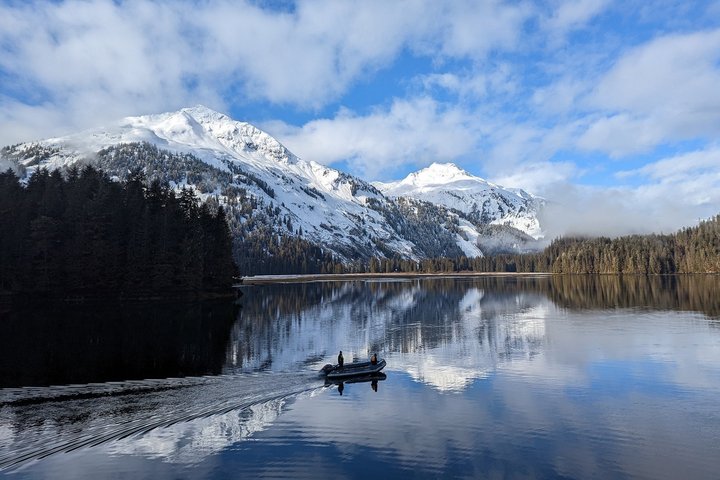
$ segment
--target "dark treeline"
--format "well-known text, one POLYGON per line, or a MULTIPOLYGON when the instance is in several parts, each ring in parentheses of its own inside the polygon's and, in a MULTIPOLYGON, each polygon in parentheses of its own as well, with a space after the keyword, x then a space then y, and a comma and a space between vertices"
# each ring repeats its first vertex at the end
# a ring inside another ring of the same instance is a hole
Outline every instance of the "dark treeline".
POLYGON ((289 223, 288 229, 293 229, 290 220, 272 216, 276 207, 270 206, 262 207, 255 205, 252 214, 247 216, 243 224, 231 218, 230 223, 235 236, 234 243, 234 258, 240 272, 244 275, 266 274, 327 273, 342 273, 344 268, 341 262, 329 251, 299 236, 290 235, 277 227, 277 223, 289 223))
POLYGON ((720 214, 694 227, 686 228, 672 235, 636 235, 617 238, 559 238, 541 252, 529 254, 507 254, 473 258, 461 257, 428 259, 418 262, 399 259, 371 259, 368 272, 450 272, 467 271, 492 272, 598 273, 661 274, 688 273, 720 273, 720 214))
POLYGON ((225 292, 229 290, 234 272, 230 235, 222 208, 199 203, 192 191, 184 190, 178 194, 158 181, 147 183, 141 174, 132 175, 124 182, 114 181, 89 165, 81 170, 73 168, 66 172, 41 170, 34 173, 24 187, 11 170, 0 175, 0 293, 42 295, 54 298, 110 297, 119 298, 141 298, 198 295, 211 292, 225 292))

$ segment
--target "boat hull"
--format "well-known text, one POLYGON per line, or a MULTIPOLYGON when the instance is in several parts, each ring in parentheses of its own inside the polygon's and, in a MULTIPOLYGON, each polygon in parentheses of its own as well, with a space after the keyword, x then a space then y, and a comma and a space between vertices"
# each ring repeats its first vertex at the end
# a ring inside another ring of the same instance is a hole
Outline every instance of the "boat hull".
POLYGON ((336 380, 370 375, 378 373, 386 366, 386 362, 383 358, 374 365, 369 362, 357 362, 346 364, 342 367, 336 366, 326 374, 326 378, 332 380, 336 380))

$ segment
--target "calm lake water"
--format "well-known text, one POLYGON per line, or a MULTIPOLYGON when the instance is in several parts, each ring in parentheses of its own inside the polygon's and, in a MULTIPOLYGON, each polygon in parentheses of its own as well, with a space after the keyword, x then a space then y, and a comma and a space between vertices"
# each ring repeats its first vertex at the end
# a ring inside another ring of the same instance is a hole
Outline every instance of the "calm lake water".
POLYGON ((222 303, 25 309, 0 311, 0 475, 9 478, 438 478, 526 478, 720 479, 720 278, 715 276, 653 277, 497 277, 329 282, 243 287, 244 295, 237 303, 222 303), (385 380, 327 386, 316 372, 325 363, 333 363, 340 348, 347 361, 376 353, 387 360, 385 380))

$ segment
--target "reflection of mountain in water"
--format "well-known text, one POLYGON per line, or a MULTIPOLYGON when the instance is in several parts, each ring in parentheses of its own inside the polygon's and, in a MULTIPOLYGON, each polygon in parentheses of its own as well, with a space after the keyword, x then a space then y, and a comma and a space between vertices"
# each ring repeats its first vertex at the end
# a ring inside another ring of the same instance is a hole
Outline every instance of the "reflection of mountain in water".
POLYGON ((486 283, 442 279, 401 282, 356 282, 275 286, 251 289, 245 297, 241 319, 233 331, 233 349, 230 360, 232 367, 248 371, 256 369, 289 370, 302 363, 313 369, 333 359, 339 349, 343 348, 346 358, 365 358, 373 352, 380 352, 389 362, 388 370, 405 370, 415 378, 444 390, 461 389, 473 379, 483 377, 500 361, 511 361, 517 354, 526 357, 538 353, 544 334, 543 312, 552 306, 543 296, 511 289, 497 289, 486 283), (299 304, 285 311, 293 298, 299 304), (305 306, 300 305, 304 298, 310 300, 305 306))
POLYGON ((51 388, 39 388, 35 390, 68 390, 69 395, 36 403, 17 402, 12 393, 0 396, 0 472, 55 453, 103 444, 112 454, 129 454, 161 458, 171 462, 192 463, 263 430, 279 416, 285 405, 300 395, 310 394, 323 388, 323 382, 313 374, 302 375, 295 373, 283 375, 263 375, 211 376, 167 380, 159 383, 154 381, 117 382, 120 389, 109 395, 104 385, 96 384, 51 388), (74 395, 72 391, 83 391, 87 395, 74 395))
POLYGON ((415 378, 444 390, 461 390, 474 379, 485 377, 500 364, 519 358, 530 358, 542 352, 547 333, 545 323, 547 316, 557 316, 558 308, 579 309, 651 308, 677 310, 699 310, 711 314, 719 311, 720 293, 712 278, 697 276, 672 277, 553 276, 549 277, 495 277, 416 279, 401 281, 336 282, 275 285, 249 288, 243 302, 241 320, 233 329, 228 368, 232 370, 253 371, 259 369, 278 371, 319 368, 324 363, 333 362, 338 349, 343 349, 346 358, 366 358, 373 352, 380 352, 388 361, 388 370, 405 370, 415 378))
MULTIPOLYGON (((236 391, 237 397, 264 398, 265 400, 222 413, 199 417, 185 422, 181 422, 155 429, 138 438, 122 439, 109 445, 107 450, 115 455, 141 455, 148 458, 157 458, 168 462, 189 464, 201 461, 208 456, 221 451, 229 446, 245 440, 264 430, 276 420, 290 402, 294 402, 298 397, 315 394, 319 387, 304 378, 304 383, 294 379, 294 384, 276 384, 266 379, 266 385, 252 394, 247 393, 258 379, 243 379, 243 391, 236 391), (270 392, 280 392, 274 398, 270 392)), ((229 390, 238 389, 242 382, 238 381, 235 385, 229 385, 229 390)))

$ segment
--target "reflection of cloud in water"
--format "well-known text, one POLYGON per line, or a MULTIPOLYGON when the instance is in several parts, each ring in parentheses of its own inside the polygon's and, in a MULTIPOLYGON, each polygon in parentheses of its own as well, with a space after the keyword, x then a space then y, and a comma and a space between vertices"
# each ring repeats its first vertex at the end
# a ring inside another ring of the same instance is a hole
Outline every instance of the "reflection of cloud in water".
POLYGON ((425 383, 443 391, 461 391, 470 383, 474 380, 486 377, 491 369, 489 366, 486 371, 476 367, 470 368, 444 361, 440 365, 433 355, 408 355, 399 359, 404 365, 400 366, 410 374, 413 379, 425 383))
MULTIPOLYGON (((448 288, 433 289, 428 282, 404 282, 400 284, 376 283, 368 286, 344 284, 323 294, 317 302, 288 313, 272 310, 272 295, 261 298, 268 303, 266 309, 247 309, 256 312, 246 314, 234 330, 229 364, 232 368, 246 370, 267 369, 275 371, 288 371, 305 364, 308 368, 318 368, 325 363, 334 363, 338 350, 342 349, 346 359, 366 358, 373 352, 378 352, 388 360, 388 370, 405 370, 414 378, 441 390, 460 391, 475 379, 484 378, 500 364, 518 357, 530 358, 540 352, 545 334, 545 317, 554 307, 545 297, 519 292, 500 292, 451 283, 448 288)), ((279 295, 291 295, 293 289, 278 289, 279 295)))
MULTIPOLYGON (((462 472, 469 477, 505 478, 510 467, 531 477, 608 478, 705 478, 717 463, 718 421, 715 404, 718 387, 697 391, 678 391, 651 381, 652 387, 648 389, 641 378, 619 380, 620 386, 598 378, 591 371, 579 376, 577 369, 566 375, 541 355, 533 359, 521 358, 503 365, 500 373, 474 386, 466 395, 446 395, 436 389, 408 388, 403 373, 390 374, 384 391, 363 400, 364 405, 372 401, 372 409, 361 409, 348 416, 348 405, 323 396, 313 403, 304 402, 283 417, 277 437, 288 431, 305 433, 304 445, 310 445, 317 439, 351 455, 363 449, 376 449, 380 456, 411 470, 421 468, 424 476, 440 475, 453 469, 453 464, 470 459, 469 470, 462 472), (529 376, 524 368, 538 366, 529 376), (693 460, 686 464, 678 459, 693 460)), ((620 364, 610 374, 625 375, 629 372, 620 364)), ((364 390, 349 392, 360 396, 364 390)))
POLYGON ((458 305, 458 318, 441 344, 428 348, 423 347, 422 337, 417 338, 418 343, 407 353, 389 355, 394 370, 405 370, 415 379, 443 391, 461 391, 474 380, 487 377, 501 363, 510 362, 517 358, 529 359, 540 352, 545 334, 545 318, 550 307, 545 304, 530 306, 520 298, 500 306, 491 301, 488 306, 483 305, 484 292, 473 288, 468 290, 458 305), (488 309, 493 313, 488 315, 488 309))
MULTIPOLYGON (((703 315, 674 312, 639 312, 622 309, 618 310, 584 311, 571 313, 558 311, 546 325, 546 335, 553 348, 543 348, 543 353, 535 362, 522 365, 511 363, 503 365, 503 373, 528 377, 529 382, 564 385, 583 385, 589 381, 589 370, 596 368, 610 368, 614 363, 635 364, 637 369, 662 368, 662 383, 685 389, 697 389, 716 388, 720 383, 716 366, 720 363, 720 338, 703 315)), ((649 371, 637 371, 638 376, 647 377, 649 371)))

